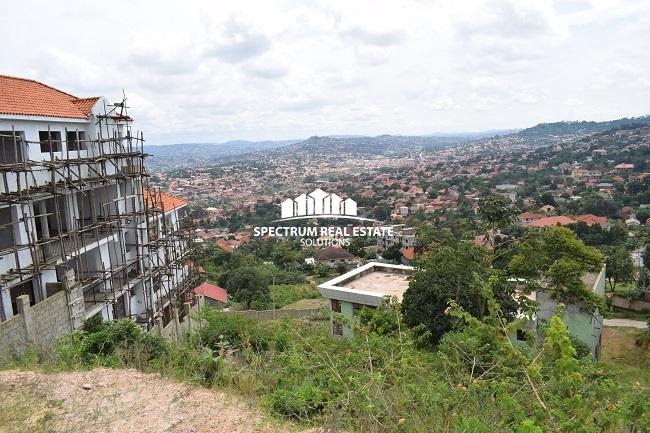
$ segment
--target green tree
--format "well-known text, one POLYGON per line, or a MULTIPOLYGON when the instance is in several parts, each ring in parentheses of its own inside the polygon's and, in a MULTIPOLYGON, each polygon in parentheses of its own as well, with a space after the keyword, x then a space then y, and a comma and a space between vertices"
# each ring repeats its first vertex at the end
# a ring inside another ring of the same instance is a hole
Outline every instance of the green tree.
POLYGON ((331 271, 331 269, 328 265, 321 263, 317 263, 314 269, 315 274, 319 277, 325 277, 329 275, 331 271))
POLYGON ((583 301, 595 308, 600 307, 600 298, 587 289, 581 278, 588 272, 599 272, 603 262, 603 255, 595 248, 586 246, 573 231, 563 227, 551 227, 543 230, 532 229, 522 242, 516 246, 516 252, 507 267, 512 276, 526 280, 528 290, 548 290, 553 298, 565 303, 571 303, 583 301))
POLYGON ((514 211, 509 201, 499 196, 488 196, 480 199, 479 203, 478 214, 484 226, 489 230, 494 230, 503 228, 514 221, 514 211))
POLYGON ((537 204, 541 207, 546 205, 557 206, 557 204, 553 195, 549 192, 545 192, 536 199, 537 204))
POLYGON ((258 300, 267 300, 269 295, 269 283, 268 275, 256 267, 243 267, 228 271, 225 277, 225 281, 220 280, 221 285, 225 282, 224 286, 235 301, 244 303, 249 310, 253 301, 258 300))
POLYGON ((401 243, 397 243, 386 248, 387 249, 380 254, 384 259, 396 262, 400 262, 402 255, 401 251, 402 245, 401 243))
POLYGON ((390 216, 390 210, 387 208, 383 206, 378 206, 374 208, 373 213, 374 218, 380 221, 384 221, 388 219, 390 216))
POLYGON ((454 245, 442 245, 429 251, 418 260, 415 272, 403 297, 402 308, 405 323, 411 327, 424 325, 429 332, 431 344, 436 344, 445 333, 453 329, 459 322, 456 318, 445 314, 451 301, 473 316, 482 319, 487 313, 487 301, 493 295, 501 305, 505 315, 510 318, 514 317, 520 306, 514 292, 514 284, 509 284, 501 272, 490 268, 490 259, 487 251, 466 240, 454 245), (484 292, 489 287, 491 293, 484 292))
POLYGON ((605 248, 606 262, 606 275, 611 291, 614 291, 618 283, 630 282, 634 281, 635 275, 634 265, 630 253, 623 247, 618 246, 614 247, 609 247, 605 248))

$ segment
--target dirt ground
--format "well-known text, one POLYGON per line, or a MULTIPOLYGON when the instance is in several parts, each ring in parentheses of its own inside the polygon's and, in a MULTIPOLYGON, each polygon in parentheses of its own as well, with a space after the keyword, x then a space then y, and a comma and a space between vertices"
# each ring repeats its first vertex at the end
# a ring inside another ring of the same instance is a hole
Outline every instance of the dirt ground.
POLYGON ((0 432, 54 432, 161 433, 241 433, 256 432, 263 433, 297 431, 291 424, 280 424, 264 417, 260 412, 236 397, 217 391, 177 383, 154 374, 146 374, 133 370, 95 369, 87 372, 47 373, 14 370, 0 371, 0 432))
POLYGON ((618 365, 641 368, 647 368, 650 364, 650 354, 648 350, 635 345, 635 337, 639 331, 637 328, 611 327, 603 327, 602 344, 602 362, 618 365))

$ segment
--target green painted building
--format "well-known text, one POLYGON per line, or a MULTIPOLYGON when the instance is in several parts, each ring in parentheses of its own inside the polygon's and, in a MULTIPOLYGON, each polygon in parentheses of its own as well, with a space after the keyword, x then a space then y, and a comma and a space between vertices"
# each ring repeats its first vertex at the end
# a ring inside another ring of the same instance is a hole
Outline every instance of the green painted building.
MULTIPOLYGON (((601 349, 601 339, 603 323, 603 316, 599 311, 591 312, 586 306, 579 304, 566 305, 562 319, 566 325, 571 336, 588 347, 594 359, 600 359, 601 349)), ((524 324, 509 337, 515 343, 523 343, 527 337, 526 331, 530 331, 535 334, 537 338, 541 338, 544 325, 550 321, 558 305, 558 301, 554 300, 547 292, 538 291, 531 294, 531 298, 537 302, 539 308, 535 317, 524 324)), ((583 283, 597 295, 604 296, 606 271, 604 265, 599 274, 591 273, 583 276, 583 283)))
POLYGON ((339 335, 350 338, 353 334, 351 323, 355 318, 358 311, 364 307, 373 308, 378 307, 386 296, 396 297, 400 301, 409 284, 409 274, 414 268, 410 266, 389 264, 376 262, 370 262, 366 264, 319 285, 318 289, 323 296, 329 299, 332 313, 331 318, 331 327, 333 335, 339 335), (334 320, 335 314, 340 314, 344 319, 342 324, 334 320))

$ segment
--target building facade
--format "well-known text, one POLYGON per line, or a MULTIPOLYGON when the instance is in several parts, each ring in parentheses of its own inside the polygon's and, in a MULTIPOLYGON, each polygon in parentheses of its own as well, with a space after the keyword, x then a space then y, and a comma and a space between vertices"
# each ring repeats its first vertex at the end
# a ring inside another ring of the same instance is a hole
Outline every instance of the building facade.
POLYGON ((348 337, 353 337, 353 322, 357 312, 364 308, 378 308, 387 297, 395 297, 400 303, 404 293, 408 287, 410 274, 414 268, 410 266, 374 262, 370 262, 366 264, 319 285, 318 289, 322 296, 330 300, 331 316, 331 330, 333 334, 348 337), (338 314, 343 321, 339 320, 338 314))
POLYGON ((143 135, 134 133, 125 100, 111 104, 103 97, 79 98, 36 81, 0 75, 0 322, 9 320, 18 313, 17 298, 28 295, 30 305, 35 305, 64 290, 73 330, 79 328, 87 318, 100 314, 105 319, 130 318, 149 329, 158 317, 170 322, 173 308, 188 299, 186 295, 196 283, 191 260, 192 247, 186 242, 183 218, 187 210, 187 202, 147 188, 147 174, 144 166, 143 135))

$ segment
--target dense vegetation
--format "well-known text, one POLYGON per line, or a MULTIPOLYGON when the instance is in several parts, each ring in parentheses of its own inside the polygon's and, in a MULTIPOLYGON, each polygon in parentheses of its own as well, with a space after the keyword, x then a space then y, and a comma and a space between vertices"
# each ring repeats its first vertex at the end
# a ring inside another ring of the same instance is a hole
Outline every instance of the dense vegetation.
POLYGON ((603 132, 614 128, 639 124, 646 124, 650 123, 650 116, 644 116, 635 118, 624 118, 615 120, 599 122, 593 121, 567 121, 547 123, 542 123, 518 132, 519 135, 527 137, 545 137, 555 135, 567 135, 582 134, 586 135, 603 132))
POLYGON ((464 325, 445 335, 434 350, 420 330, 405 328, 395 303, 363 314, 363 323, 356 325, 356 338, 337 339, 321 324, 299 321, 255 322, 240 316, 225 316, 211 310, 203 311, 204 328, 181 343, 169 343, 142 333, 131 321, 88 323, 86 330, 77 332, 62 341, 54 358, 49 358, 49 366, 60 368, 89 368, 94 366, 135 367, 206 386, 225 387, 258 399, 272 414, 305 423, 366 432, 607 432, 641 432, 650 427, 650 398, 647 375, 633 379, 618 369, 577 357, 566 328, 557 316, 550 321, 544 345, 515 348, 505 336, 507 324, 494 299, 488 299, 489 311, 482 322, 452 304, 447 313, 464 325))

